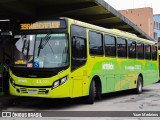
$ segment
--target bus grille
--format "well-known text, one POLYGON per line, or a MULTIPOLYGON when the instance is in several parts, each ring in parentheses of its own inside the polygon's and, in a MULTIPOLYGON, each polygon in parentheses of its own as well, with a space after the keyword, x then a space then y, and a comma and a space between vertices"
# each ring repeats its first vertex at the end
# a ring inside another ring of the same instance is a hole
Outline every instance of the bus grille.
MULTIPOLYGON (((38 90, 36 89, 37 90, 37 94, 48 94, 49 92, 49 90, 47 90, 44 88, 39 88, 38 90)), ((19 93, 30 93, 28 91, 30 90, 27 88, 21 88, 18 90, 17 88, 17 93, 19 90, 19 93)))
POLYGON ((27 90, 27 88, 20 88, 20 93, 28 93, 27 90))

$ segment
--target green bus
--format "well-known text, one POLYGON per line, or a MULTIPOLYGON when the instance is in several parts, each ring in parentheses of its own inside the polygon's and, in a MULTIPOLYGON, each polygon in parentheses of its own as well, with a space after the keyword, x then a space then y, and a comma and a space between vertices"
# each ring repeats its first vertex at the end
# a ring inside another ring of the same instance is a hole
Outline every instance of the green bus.
POLYGON ((10 94, 17 96, 24 96, 48 98, 70 98, 81 97, 83 96, 87 103, 92 104, 94 103, 95 98, 100 98, 101 94, 118 91, 132 89, 137 93, 141 93, 143 86, 149 85, 158 81, 158 54, 157 43, 155 42, 140 38, 133 34, 113 29, 108 29, 100 27, 69 18, 58 18, 58 19, 29 22, 22 22, 17 24, 13 35, 14 39, 13 52, 13 62, 10 68, 10 76, 9 84, 10 94))

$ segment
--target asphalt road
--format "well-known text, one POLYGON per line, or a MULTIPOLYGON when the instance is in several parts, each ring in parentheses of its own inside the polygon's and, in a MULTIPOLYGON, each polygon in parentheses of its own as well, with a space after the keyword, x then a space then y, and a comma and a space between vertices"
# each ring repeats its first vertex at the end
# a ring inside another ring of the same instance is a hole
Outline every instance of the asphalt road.
MULTIPOLYGON (((61 111, 70 111, 68 112, 83 111, 87 112, 90 114, 93 114, 93 116, 97 116, 95 115, 99 113, 97 111, 103 111, 107 112, 112 111, 116 111, 119 115, 118 111, 151 111, 149 112, 156 111, 160 111, 160 83, 157 83, 150 85, 143 88, 143 93, 141 94, 135 94, 131 92, 133 91, 126 91, 111 93, 103 95, 102 94, 102 99, 97 101, 92 105, 88 105, 83 103, 81 98, 71 99, 57 99, 49 100, 51 99, 31 98, 16 98, 12 101, 11 101, 9 105, 4 105, 6 106, 1 107, 1 110, 6 111, 40 111, 38 112, 45 111, 49 112, 52 111, 59 111, 63 115, 59 117, 54 117, 55 120, 77 120, 81 119, 86 120, 98 120, 96 119, 103 120, 153 120, 160 120, 160 115, 159 113, 158 115, 159 117, 128 117, 108 117, 104 116, 104 117, 100 116, 100 117, 93 117, 91 118, 92 115, 88 117, 74 117, 70 116, 66 118, 63 114, 65 114, 61 111), (94 111, 96 112, 90 113, 88 111, 94 111)), ((52 118, 44 118, 47 119, 54 119, 52 118)), ((128 113, 126 112, 126 114, 130 114, 128 113)), ((33 118, 35 119, 37 120, 37 118, 33 118)))

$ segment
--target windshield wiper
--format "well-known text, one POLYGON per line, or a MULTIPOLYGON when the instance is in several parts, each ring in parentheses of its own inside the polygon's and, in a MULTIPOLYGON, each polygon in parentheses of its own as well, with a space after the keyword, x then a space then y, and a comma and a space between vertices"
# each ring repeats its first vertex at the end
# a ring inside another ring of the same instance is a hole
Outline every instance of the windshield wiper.
POLYGON ((24 40, 22 49, 22 53, 23 53, 25 48, 26 40, 24 40))
POLYGON ((28 58, 30 47, 30 40, 28 40, 27 51, 27 60, 28 58))
POLYGON ((48 34, 43 38, 41 38, 40 43, 38 49, 38 53, 37 57, 39 57, 40 51, 42 49, 43 49, 50 39, 51 38, 50 34, 48 34))
POLYGON ((24 38, 22 39, 25 39, 23 43, 22 52, 23 54, 25 49, 26 51, 27 49, 27 55, 26 53, 27 57, 28 60, 28 57, 30 45, 30 40, 28 40, 24 38))

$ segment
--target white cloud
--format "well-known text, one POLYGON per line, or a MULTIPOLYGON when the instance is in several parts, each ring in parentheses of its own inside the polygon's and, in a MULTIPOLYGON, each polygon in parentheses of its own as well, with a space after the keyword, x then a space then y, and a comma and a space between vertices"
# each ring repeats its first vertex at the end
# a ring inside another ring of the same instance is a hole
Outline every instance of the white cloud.
POLYGON ((117 10, 133 9, 137 8, 152 7, 153 9, 153 13, 156 14, 160 14, 160 0, 105 0, 105 1, 117 10))

